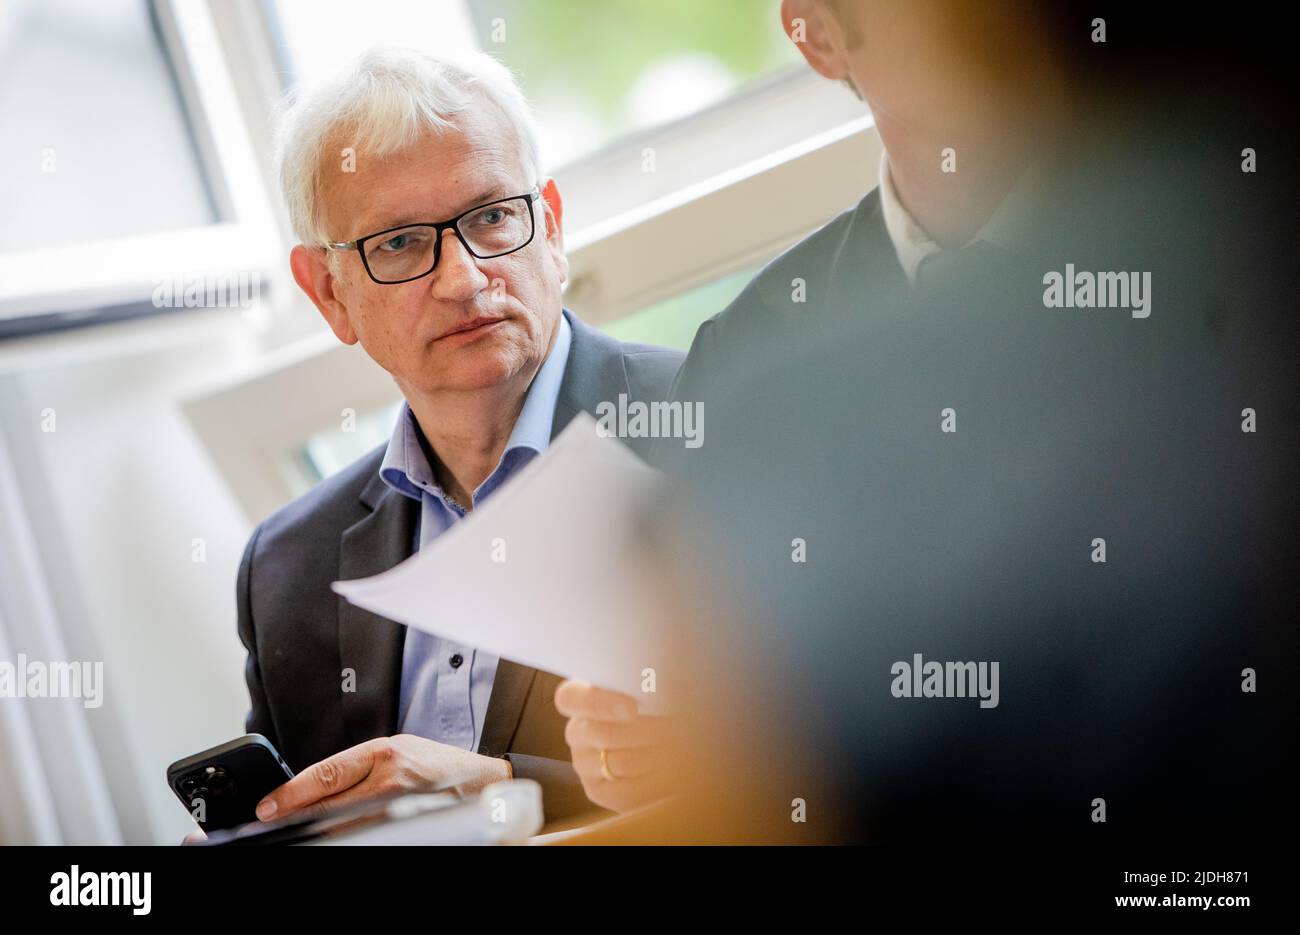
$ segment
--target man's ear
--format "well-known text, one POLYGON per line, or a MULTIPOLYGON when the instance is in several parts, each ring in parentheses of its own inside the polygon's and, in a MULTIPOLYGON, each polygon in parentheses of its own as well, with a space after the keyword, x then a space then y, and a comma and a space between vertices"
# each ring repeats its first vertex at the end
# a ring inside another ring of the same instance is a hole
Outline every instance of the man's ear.
POLYGON ((557 267, 561 283, 567 281, 569 269, 567 258, 564 251, 562 223, 563 207, 561 196, 554 179, 547 179, 542 190, 546 239, 557 267))
POLYGON ((843 80, 849 77, 849 62, 844 52, 845 44, 842 26, 822 0, 782 0, 780 11, 783 28, 809 64, 819 75, 834 80, 843 80))
POLYGON ((357 343, 358 337, 353 329, 345 305, 336 298, 334 290, 334 275, 330 269, 325 249, 309 248, 299 243, 291 250, 290 265, 295 281, 317 308, 338 339, 344 344, 353 345, 357 343))

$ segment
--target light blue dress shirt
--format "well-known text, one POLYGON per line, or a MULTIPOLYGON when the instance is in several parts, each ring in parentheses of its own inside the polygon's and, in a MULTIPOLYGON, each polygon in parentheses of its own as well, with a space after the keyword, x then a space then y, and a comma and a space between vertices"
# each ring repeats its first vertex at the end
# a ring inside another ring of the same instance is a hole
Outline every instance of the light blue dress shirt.
MULTIPOLYGON (((403 650, 398 716, 398 730, 473 751, 478 749, 499 658, 408 627, 403 650)), ((549 446, 555 409, 566 367, 572 337, 569 323, 562 314, 558 332, 550 353, 533 380, 500 462, 473 494, 475 507, 483 502, 510 477, 549 446)), ((389 487, 422 503, 417 546, 421 549, 465 516, 465 510, 444 493, 420 445, 415 416, 404 403, 380 468, 380 477, 389 487)))

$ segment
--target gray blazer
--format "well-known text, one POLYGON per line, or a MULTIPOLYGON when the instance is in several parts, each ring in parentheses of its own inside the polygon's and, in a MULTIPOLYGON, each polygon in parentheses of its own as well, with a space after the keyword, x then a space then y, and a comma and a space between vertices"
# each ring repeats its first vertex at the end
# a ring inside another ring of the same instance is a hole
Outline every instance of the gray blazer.
MULTIPOLYGON (((245 671, 251 703, 245 730, 267 736, 295 771, 368 739, 395 734, 405 627, 349 604, 330 590, 331 581, 375 575, 410 557, 420 515, 419 503, 388 488, 377 475, 386 446, 381 446, 259 524, 244 551, 237 579, 238 633, 247 651, 245 671), (355 671, 355 692, 340 691, 344 669, 355 671)), ((553 818, 591 809, 569 760, 563 720, 552 704, 559 677, 502 659, 497 670, 478 752, 493 757, 508 756, 516 776, 536 779, 543 785, 546 816, 553 818)), ((566 309, 573 338, 553 421, 553 438, 582 410, 593 414, 600 401, 617 401, 619 393, 648 402, 666 399, 683 354, 663 348, 619 342, 583 324, 566 309)), ((634 439, 628 444, 644 456, 634 439)))

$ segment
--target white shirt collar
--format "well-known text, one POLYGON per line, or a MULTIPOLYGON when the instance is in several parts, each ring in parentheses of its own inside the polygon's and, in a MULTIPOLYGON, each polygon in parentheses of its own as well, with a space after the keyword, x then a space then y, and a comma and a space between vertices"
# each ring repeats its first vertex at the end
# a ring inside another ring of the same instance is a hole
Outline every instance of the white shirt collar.
MULTIPOLYGON (((1039 189, 1044 185, 1043 168, 1036 163, 1022 175, 1003 202, 980 230, 963 247, 969 246, 980 239, 1013 252, 1021 252, 1031 240, 1039 189)), ((943 248, 931 239, 902 204, 892 182, 887 152, 882 150, 879 177, 880 201, 884 222, 899 262, 910 284, 915 285, 919 267, 929 256, 942 252, 943 248)))
POLYGON ((900 264, 910 284, 916 284, 917 270, 926 258, 941 251, 941 247, 930 238, 901 203, 892 183, 887 152, 882 149, 879 176, 880 200, 884 223, 900 264))

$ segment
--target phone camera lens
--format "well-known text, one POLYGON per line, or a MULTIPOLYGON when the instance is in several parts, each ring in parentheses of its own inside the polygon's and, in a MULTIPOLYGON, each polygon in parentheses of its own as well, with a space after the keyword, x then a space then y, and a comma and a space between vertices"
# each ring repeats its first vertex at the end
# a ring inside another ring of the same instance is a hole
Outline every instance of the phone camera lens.
POLYGON ((207 778, 207 783, 214 796, 228 795, 233 793, 235 786, 234 778, 223 768, 217 767, 207 778))

